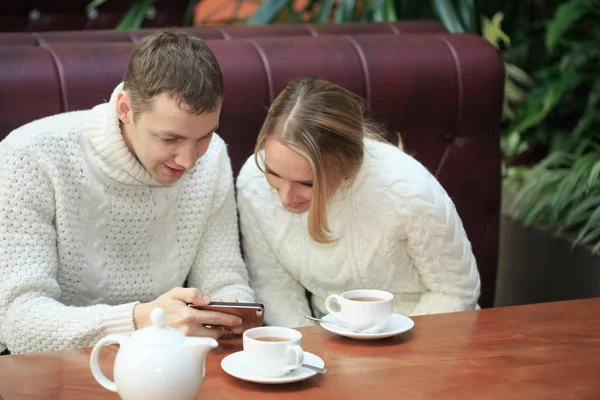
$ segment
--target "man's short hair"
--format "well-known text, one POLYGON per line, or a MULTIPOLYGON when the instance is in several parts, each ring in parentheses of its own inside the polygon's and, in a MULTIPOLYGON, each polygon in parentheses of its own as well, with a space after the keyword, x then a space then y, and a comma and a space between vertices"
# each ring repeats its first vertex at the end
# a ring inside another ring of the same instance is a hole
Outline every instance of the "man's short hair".
POLYGON ((124 89, 129 93, 135 118, 140 113, 148 110, 152 107, 154 96, 164 93, 176 101, 181 109, 192 114, 198 115, 214 111, 222 103, 224 95, 224 87, 222 73, 216 57, 203 40, 182 32, 172 31, 160 31, 143 39, 135 45, 124 80, 124 89))

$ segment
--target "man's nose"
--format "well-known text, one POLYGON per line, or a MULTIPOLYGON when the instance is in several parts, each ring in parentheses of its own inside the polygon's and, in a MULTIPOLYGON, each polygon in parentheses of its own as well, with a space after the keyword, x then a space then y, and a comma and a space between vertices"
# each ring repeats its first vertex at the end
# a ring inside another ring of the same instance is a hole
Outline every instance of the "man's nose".
POLYGON ((196 150, 194 146, 186 146, 180 150, 176 163, 180 166, 188 170, 193 168, 197 160, 196 150))

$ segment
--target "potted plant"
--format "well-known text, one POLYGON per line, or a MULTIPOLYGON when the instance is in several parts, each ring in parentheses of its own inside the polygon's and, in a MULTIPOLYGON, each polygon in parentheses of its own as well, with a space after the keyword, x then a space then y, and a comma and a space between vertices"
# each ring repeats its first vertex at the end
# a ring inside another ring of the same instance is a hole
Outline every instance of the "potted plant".
POLYGON ((600 115, 598 111, 600 103, 600 27, 597 23, 600 13, 596 3, 588 0, 571 0, 561 4, 545 28, 543 52, 536 53, 538 65, 533 74, 536 83, 528 98, 517 110, 515 119, 504 132, 503 149, 507 159, 504 203, 505 215, 502 222, 501 245, 496 305, 507 305, 600 296, 600 115))

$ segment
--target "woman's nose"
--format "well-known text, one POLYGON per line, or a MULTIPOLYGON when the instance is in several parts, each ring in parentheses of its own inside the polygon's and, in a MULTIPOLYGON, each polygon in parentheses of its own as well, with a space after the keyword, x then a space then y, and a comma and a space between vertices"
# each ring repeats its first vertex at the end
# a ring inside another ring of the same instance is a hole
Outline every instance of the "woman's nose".
POLYGON ((293 203, 292 202, 294 195, 291 185, 287 184, 284 184, 279 190, 279 194, 281 202, 285 205, 289 205, 293 203))

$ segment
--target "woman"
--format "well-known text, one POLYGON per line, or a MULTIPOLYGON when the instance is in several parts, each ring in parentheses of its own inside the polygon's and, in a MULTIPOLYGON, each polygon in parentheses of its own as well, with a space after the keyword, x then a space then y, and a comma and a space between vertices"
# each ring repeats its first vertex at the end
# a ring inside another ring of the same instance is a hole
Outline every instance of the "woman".
POLYGON ((244 251, 252 285, 259 300, 266 305, 266 323, 292 327, 310 324, 303 316, 311 314, 311 305, 317 315, 327 313, 324 303, 328 295, 363 288, 387 290, 395 295, 395 313, 414 315, 470 310, 476 306, 480 290, 480 278, 470 244, 453 203, 443 188, 424 166, 397 147, 385 142, 380 132, 363 118, 364 106, 360 97, 341 87, 314 77, 304 76, 294 81, 276 98, 269 111, 256 143, 255 154, 246 161, 237 180, 238 199, 244 251), (306 291, 312 293, 312 305, 307 300, 306 291))

